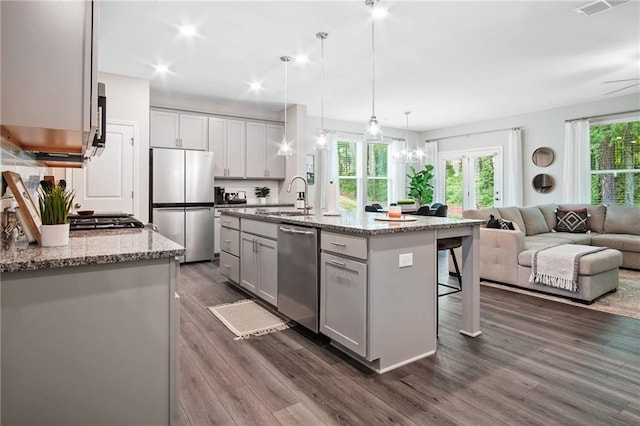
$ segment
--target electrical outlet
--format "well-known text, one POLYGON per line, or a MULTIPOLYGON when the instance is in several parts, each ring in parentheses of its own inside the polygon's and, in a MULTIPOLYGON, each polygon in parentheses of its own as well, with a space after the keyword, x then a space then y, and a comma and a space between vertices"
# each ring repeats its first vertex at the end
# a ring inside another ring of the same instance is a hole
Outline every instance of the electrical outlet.
POLYGON ((412 266, 413 264, 413 253, 408 253, 404 254, 400 254, 399 257, 399 266, 400 268, 412 266))

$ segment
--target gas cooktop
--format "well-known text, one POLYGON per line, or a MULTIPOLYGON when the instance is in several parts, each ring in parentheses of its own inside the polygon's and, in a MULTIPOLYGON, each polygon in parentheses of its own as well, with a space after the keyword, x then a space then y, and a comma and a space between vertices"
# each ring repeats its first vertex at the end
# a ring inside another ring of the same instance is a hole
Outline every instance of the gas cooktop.
POLYGON ((131 214, 123 213, 114 213, 109 212, 105 213, 97 213, 90 215, 68 215, 71 230, 111 229, 134 228, 143 228, 144 224, 135 218, 131 214))

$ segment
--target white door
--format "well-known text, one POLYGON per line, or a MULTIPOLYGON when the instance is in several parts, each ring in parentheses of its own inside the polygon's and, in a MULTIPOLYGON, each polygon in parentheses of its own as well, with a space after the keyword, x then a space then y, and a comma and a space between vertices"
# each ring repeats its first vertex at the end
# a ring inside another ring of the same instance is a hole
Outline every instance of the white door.
POLYGON ((490 207, 497 207, 502 206, 502 149, 498 147, 493 149, 459 152, 445 152, 440 154, 440 175, 438 181, 442 187, 438 189, 440 194, 444 194, 444 203, 448 205, 448 215, 461 217, 463 210, 490 207))
POLYGON ((97 212, 117 212, 134 213, 133 183, 134 153, 133 145, 134 129, 134 124, 108 124, 107 128, 105 148, 101 155, 91 158, 82 169, 73 169, 73 178, 72 185, 76 192, 74 203, 81 205, 76 210, 93 210, 97 212))

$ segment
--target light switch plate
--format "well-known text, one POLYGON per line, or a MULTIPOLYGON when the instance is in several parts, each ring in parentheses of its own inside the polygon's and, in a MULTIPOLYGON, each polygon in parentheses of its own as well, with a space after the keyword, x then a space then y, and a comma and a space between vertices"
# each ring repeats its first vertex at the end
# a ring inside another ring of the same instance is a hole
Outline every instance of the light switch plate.
POLYGON ((400 254, 399 257, 399 266, 400 268, 412 266, 413 264, 413 253, 408 253, 404 254, 400 254))

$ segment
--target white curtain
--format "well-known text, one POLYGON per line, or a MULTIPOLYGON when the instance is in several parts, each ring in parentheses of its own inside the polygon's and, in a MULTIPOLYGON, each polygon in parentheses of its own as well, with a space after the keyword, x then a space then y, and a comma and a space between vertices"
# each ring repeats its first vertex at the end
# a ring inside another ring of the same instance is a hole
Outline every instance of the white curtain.
POLYGON ((591 203, 590 186, 590 126, 588 120, 576 120, 565 123, 565 144, 562 181, 562 201, 565 203, 591 203))
POLYGON ((393 160, 393 155, 399 153, 404 149, 406 149, 407 145, 405 141, 398 140, 394 140, 389 143, 389 152, 390 152, 388 164, 388 172, 390 189, 389 198, 389 203, 394 203, 401 199, 405 199, 407 196, 407 190, 406 175, 409 170, 404 162, 400 163, 393 160))
POLYGON ((509 131, 509 136, 506 154, 504 172, 504 185, 502 206, 523 206, 523 175, 522 171, 523 167, 522 152, 522 132, 520 128, 514 128, 509 131))
POLYGON ((440 187, 444 187, 444 185, 439 185, 438 179, 439 175, 438 171, 439 167, 438 150, 438 141, 431 141, 425 143, 423 148, 425 153, 424 163, 425 165, 430 164, 433 166, 433 170, 434 178, 432 181, 432 185, 434 186, 434 195, 433 202, 438 202, 445 203, 444 194, 440 194, 440 187))

